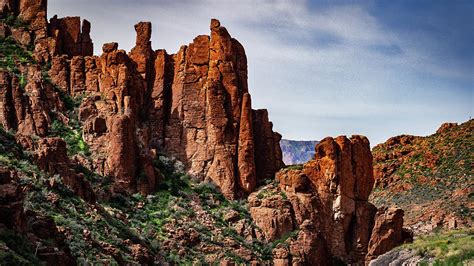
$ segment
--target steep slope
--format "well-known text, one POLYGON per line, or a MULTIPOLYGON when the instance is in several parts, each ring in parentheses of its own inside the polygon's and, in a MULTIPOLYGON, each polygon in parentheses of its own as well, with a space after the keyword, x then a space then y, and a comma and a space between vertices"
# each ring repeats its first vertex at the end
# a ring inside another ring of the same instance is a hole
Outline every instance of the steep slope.
POLYGON ((314 155, 314 147, 320 142, 316 141, 299 141, 283 139, 280 141, 280 145, 282 152, 283 158, 283 162, 287 165, 291 165, 302 164, 312 159, 314 155))
POLYGON ((410 238, 409 232, 402 230, 403 212, 399 209, 377 209, 366 201, 371 185, 371 160, 368 142, 363 138, 357 137, 350 139, 339 137, 337 141, 350 141, 354 151, 352 167, 357 175, 352 176, 344 157, 330 152, 335 141, 328 137, 318 148, 317 159, 308 163, 303 170, 282 170, 276 180, 252 193, 248 199, 237 201, 227 200, 212 183, 200 183, 184 174, 185 165, 161 154, 153 164, 164 176, 157 190, 147 196, 110 193, 112 179, 101 176, 73 163, 62 166, 85 177, 97 199, 81 196, 65 182, 64 175, 50 173, 51 166, 42 166, 40 154, 44 154, 56 166, 66 156, 67 150, 63 148, 48 149, 32 154, 24 151, 11 134, 0 128, 0 209, 3 215, 0 225, 0 260, 3 264, 46 263, 50 265, 61 265, 74 263, 115 263, 122 265, 137 263, 143 264, 186 263, 246 262, 271 263, 287 266, 294 263, 326 265, 338 262, 362 262, 377 256, 410 238), (320 180, 321 172, 334 171, 329 186, 323 185, 326 181, 320 180), (335 194, 329 187, 334 187, 343 194, 335 194), (338 205, 342 199, 345 205, 338 205), (354 193, 355 200, 349 198, 354 193))
POLYGON ((35 166, 34 157, 24 153, 12 135, 0 129, 0 208, 2 215, 0 226, 0 264, 5 265, 13 265, 45 262, 49 265, 115 263, 126 265, 139 263, 147 265, 168 263, 210 263, 218 261, 250 261, 267 262, 271 260, 273 243, 260 241, 254 236, 259 229, 254 226, 246 207, 246 203, 241 201, 228 201, 212 183, 198 183, 184 174, 184 164, 160 155, 154 165, 164 173, 164 179, 157 191, 145 197, 139 194, 109 194, 108 190, 112 181, 83 169, 77 169, 84 171, 96 195, 109 195, 100 201, 88 202, 80 198, 65 184, 60 176, 49 174, 35 166))
POLYGON ((375 190, 370 199, 377 205, 395 204, 405 210, 407 224, 418 233, 429 232, 438 228, 451 229, 458 227, 472 227, 474 205, 472 200, 474 185, 473 173, 474 139, 474 120, 470 120, 460 125, 449 123, 443 124, 435 134, 425 137, 420 137, 404 135, 391 138, 386 142, 373 148, 374 161, 375 185, 375 190))

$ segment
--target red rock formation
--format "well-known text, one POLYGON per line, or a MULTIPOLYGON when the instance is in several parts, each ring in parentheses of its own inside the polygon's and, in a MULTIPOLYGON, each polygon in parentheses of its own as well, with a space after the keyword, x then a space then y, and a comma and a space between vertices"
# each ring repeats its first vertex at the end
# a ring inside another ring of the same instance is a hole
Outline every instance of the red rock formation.
POLYGON ((256 172, 255 168, 254 145, 253 133, 252 114, 251 105, 250 94, 247 93, 243 95, 242 106, 242 110, 240 123, 240 127, 238 149, 238 162, 239 186, 243 189, 245 193, 249 193, 253 192, 256 186, 256 172))
POLYGON ((255 223, 262 231, 263 235, 258 235, 256 236, 270 242, 280 238, 285 235, 293 231, 294 227, 291 212, 291 205, 289 201, 283 199, 281 195, 277 194, 269 197, 263 197, 261 200, 259 194, 253 193, 248 198, 250 210, 250 213, 255 223))
POLYGON ((60 138, 42 138, 34 145, 36 146, 34 156, 34 160, 40 169, 52 175, 58 174, 63 180, 64 184, 85 200, 92 203, 95 201, 95 196, 90 184, 84 179, 84 177, 77 174, 71 169, 71 163, 67 155, 67 149, 65 141, 60 138))
POLYGON ((18 43, 23 46, 27 46, 28 45, 32 42, 31 33, 24 28, 25 27, 22 27, 18 28, 12 28, 11 31, 11 37, 18 43))
POLYGON ((141 74, 143 78, 147 83, 148 87, 149 86, 153 85, 152 74, 153 76, 153 61, 154 53, 152 49, 150 40, 152 31, 151 24, 150 22, 141 22, 135 25, 136 35, 136 45, 129 54, 130 59, 135 62, 137 71, 141 74))
POLYGON ((86 90, 85 83, 86 82, 85 77, 85 62, 84 57, 80 56, 75 56, 71 59, 70 68, 70 86, 69 93, 74 96, 82 93, 86 90))
POLYGON ((412 241, 413 237, 412 233, 402 228, 403 226, 403 221, 404 211, 398 208, 391 207, 393 208, 382 208, 377 211, 375 219, 375 224, 372 231, 372 236, 370 240, 367 257, 366 259, 367 263, 379 256, 389 251, 400 244, 408 241, 412 241))
MULTIPOLYGON (((158 175, 152 171, 153 149, 176 157, 184 163, 189 173, 197 178, 210 180, 217 184, 227 198, 236 198, 252 192, 262 180, 272 178, 275 172, 283 165, 279 145, 280 135, 273 132, 266 110, 252 111, 247 82, 247 62, 244 49, 214 18, 210 26, 211 36, 199 35, 187 46, 183 46, 177 54, 169 55, 163 50, 153 51, 151 47, 151 22, 140 22, 134 26, 137 33, 136 45, 128 55, 114 43, 103 45, 103 54, 99 57, 92 56, 92 42, 90 38, 90 23, 81 21, 79 17, 59 18, 55 16, 43 28, 48 30, 46 35, 36 38, 34 55, 38 62, 51 61, 50 77, 53 83, 61 90, 73 96, 86 93, 88 98, 80 108, 79 116, 84 125, 84 138, 93 151, 93 169, 102 174, 112 174, 118 185, 117 190, 131 192, 152 191, 158 175), (137 176, 146 176, 146 182, 137 182, 137 176)), ((13 115, 13 97, 4 93, 5 102, 9 101, 2 110, 3 116, 2 123, 15 130, 23 124, 27 125, 21 132, 46 136, 51 119, 41 101, 34 101, 30 109, 24 111, 28 116, 17 117, 13 115)), ((38 10, 45 3, 31 0, 21 8, 21 14, 30 21, 34 20, 31 10, 38 10)), ((32 91, 39 86, 28 85, 32 91)))
MULTIPOLYGON (((379 229, 377 223, 383 223, 379 218, 375 218, 377 209, 367 201, 374 182, 372 163, 372 157, 368 140, 361 136, 354 136, 349 139, 343 136, 334 139, 328 138, 321 141, 315 148, 315 158, 305 164, 301 170, 283 170, 278 173, 279 189, 267 186, 249 196, 250 213, 268 241, 281 237, 286 233, 294 229, 300 230, 289 249, 284 252, 280 249, 277 254, 290 254, 286 257, 282 255, 275 262, 284 265, 295 263, 322 265, 329 262, 331 257, 335 257, 347 263, 363 263, 366 259, 370 241, 372 249, 384 250, 403 243, 405 237, 384 236, 385 232, 379 229), (388 238, 391 242, 383 247, 379 247, 380 238, 388 238), (316 243, 311 249, 307 243, 316 243), (290 205, 281 206, 285 202, 289 201, 290 205), (314 228, 311 232, 304 228, 314 228), (293 229, 288 229, 288 225, 292 225, 293 229), (287 200, 280 193, 285 193, 287 200)), ((402 231, 403 218, 395 223, 390 223, 392 229, 402 231)), ((375 251, 374 256, 381 254, 375 251)))
POLYGON ((2 88, 0 95, 0 123, 7 129, 12 130, 16 130, 18 134, 44 136, 48 133, 48 129, 51 121, 50 114, 50 110, 64 110, 63 104, 59 97, 58 93, 54 91, 51 85, 45 82, 41 76, 41 69, 37 66, 30 66, 27 71, 27 76, 21 77, 28 81, 24 88, 21 88, 23 81, 15 75, 4 71, 0 71, 0 84, 2 88))
POLYGON ((253 120, 254 136, 255 148, 256 170, 257 175, 261 181, 267 179, 271 179, 274 177, 274 173, 279 170, 283 166, 281 149, 278 142, 281 140, 281 135, 273 131, 273 125, 269 120, 267 110, 263 109, 258 110, 253 110, 252 116, 253 120))
MULTIPOLYGON (((157 149, 176 157, 185 163, 190 173, 197 177, 210 179, 218 185, 227 197, 234 198, 242 193, 249 193, 254 190, 259 176, 256 172, 259 163, 254 160, 254 150, 273 155, 272 159, 260 162, 261 168, 265 170, 265 178, 271 177, 282 164, 278 145, 279 135, 274 134, 265 111, 265 116, 258 119, 266 123, 265 130, 266 138, 259 143, 255 141, 259 136, 253 129, 257 123, 252 117, 250 96, 243 96, 247 94, 246 74, 246 59, 242 46, 237 43, 217 21, 213 20, 211 24, 211 36, 198 36, 189 46, 183 46, 176 55, 168 55, 163 49, 152 53, 150 41, 151 31, 151 23, 138 23, 135 27, 137 34, 136 46, 132 50, 128 57, 113 44, 104 45, 104 54, 96 64, 100 68, 95 73, 98 77, 99 91, 107 98, 95 102, 98 113, 105 117, 111 117, 117 114, 130 112, 131 124, 143 129, 136 132, 150 132, 145 139, 136 135, 135 143, 145 149, 157 149), (129 99, 126 109, 124 98, 129 99), (271 164, 266 168, 265 163, 271 164)), ((98 140, 91 136, 89 142, 93 148, 98 140)), ((140 165, 135 172, 144 170, 140 165)))
POLYGON ((3 234, 5 229, 13 230, 22 236, 26 236, 31 243, 39 243, 40 239, 43 244, 37 247, 35 254, 39 259, 45 262, 49 265, 74 265, 75 261, 70 252, 63 235, 59 233, 57 228, 52 218, 40 216, 30 210, 24 210, 24 199, 29 187, 23 187, 16 182, 16 172, 10 170, 2 167, 0 170, 0 211, 2 214, 0 220, 0 233, 3 234))
POLYGON ((48 73, 53 83, 60 89, 65 93, 69 93, 70 74, 68 58, 66 55, 62 55, 64 56, 58 56, 53 58, 51 62, 51 68, 48 73))
POLYGON ((0 9, 1 15, 6 17, 9 13, 14 13, 15 11, 15 7, 14 0, 0 0, 0 9))
POLYGON ((49 35, 55 37, 58 43, 59 49, 59 54, 66 54, 70 57, 77 56, 91 56, 93 53, 93 46, 92 41, 90 37, 90 31, 91 25, 87 20, 83 20, 81 28, 81 21, 80 17, 71 17, 59 18, 56 16, 50 19, 49 28, 49 35))
POLYGON ((134 135, 134 124, 128 115, 120 115, 114 117, 112 122, 109 141, 110 141, 109 155, 106 167, 106 174, 108 174, 115 177, 115 190, 119 192, 127 191, 133 193, 135 189, 131 189, 136 187, 136 153, 136 145, 134 135))
POLYGON ((46 14, 47 6, 47 0, 20 0, 18 6, 18 17, 24 21, 29 24, 29 28, 35 35, 35 39, 38 39, 47 37, 47 12, 46 14))

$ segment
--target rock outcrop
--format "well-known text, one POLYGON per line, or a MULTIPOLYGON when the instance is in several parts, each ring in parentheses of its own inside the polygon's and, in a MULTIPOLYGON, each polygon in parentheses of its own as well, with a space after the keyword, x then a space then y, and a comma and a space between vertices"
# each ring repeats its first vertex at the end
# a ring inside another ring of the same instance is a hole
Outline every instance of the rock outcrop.
MULTIPOLYGON (((278 187, 267 186, 249 196, 250 212, 257 225, 262 229, 264 239, 271 241, 283 237, 291 232, 297 232, 296 238, 290 241, 294 247, 306 246, 310 243, 317 243, 314 248, 290 248, 281 254, 288 253, 282 265, 288 265, 292 263, 316 264, 320 265, 329 264, 332 258, 346 262, 363 264, 367 258, 373 258, 411 238, 403 229, 403 211, 391 208, 385 216, 385 208, 378 211, 368 200, 374 181, 372 165, 372 157, 368 140, 361 136, 353 136, 349 139, 342 136, 337 138, 326 138, 316 146, 314 159, 306 163, 301 170, 284 170, 277 173, 278 187), (314 228, 308 232, 307 228, 314 228)), ((277 263, 282 263, 281 257, 277 263)))
MULTIPOLYGON (((72 165, 67 154, 66 142, 60 138, 43 138, 36 142, 35 146, 34 160, 40 169, 52 175, 59 175, 66 186, 68 186, 74 193, 82 198, 86 201, 91 203, 95 203, 95 196, 93 191, 89 182, 85 180, 83 176, 74 172, 71 167, 72 165)), ((54 183, 50 184, 54 186, 54 183)))
MULTIPOLYGON (((218 185, 227 198, 236 198, 252 192, 255 188, 258 180, 270 179, 282 165, 279 143, 280 136, 272 131, 272 125, 265 110, 252 111, 247 85, 247 69, 245 53, 241 45, 229 35, 216 19, 211 24, 211 36, 199 36, 188 46, 183 46, 177 54, 169 55, 163 50, 153 51, 151 47, 151 23, 139 22, 135 27, 137 34, 136 45, 128 55, 114 43, 104 44, 102 57, 90 57, 74 56, 70 60, 64 57, 54 57, 50 74, 53 80, 73 95, 85 92, 90 96, 80 107, 80 120, 87 125, 92 125, 99 121, 106 121, 100 132, 96 132, 93 126, 86 127, 93 130, 85 133, 85 138, 96 154, 103 153, 110 154, 107 158, 95 158, 95 169, 102 173, 114 176, 120 185, 117 189, 132 192, 137 191, 136 176, 143 172, 150 186, 156 185, 156 178, 142 162, 152 162, 155 151, 166 153, 184 162, 190 174, 198 178, 212 181, 218 185), (265 156, 256 159, 255 153, 265 156)), ((152 187, 144 190, 152 191, 152 187)))
POLYGON ((26 75, 21 77, 5 70, 0 70, 0 84, 1 88, 0 95, 0 123, 6 130, 14 130, 21 135, 36 135, 42 137, 47 135, 51 122, 51 110, 64 110, 64 104, 60 99, 59 94, 54 90, 52 85, 44 81, 41 75, 41 69, 37 66, 33 65, 25 69, 26 75))
POLYGON ((90 33, 91 23, 84 19, 81 26, 81 21, 80 17, 71 17, 59 18, 55 15, 50 21, 48 28, 50 36, 53 36, 57 42, 58 50, 58 54, 65 54, 70 57, 77 56, 93 56, 93 47, 92 40, 90 37, 90 33))
POLYGON ((403 221, 404 211, 400 209, 391 207, 393 208, 380 208, 376 214, 374 227, 372 231, 372 237, 369 244, 367 257, 366 258, 367 263, 374 259, 380 255, 385 253, 407 240, 412 240, 413 236, 411 232, 405 229, 400 230, 403 226, 403 221))
POLYGON ((178 53, 169 55, 163 50, 153 50, 151 44, 152 27, 150 22, 141 22, 136 25, 136 44, 130 53, 118 49, 118 43, 104 44, 102 56, 93 56, 93 45, 90 35, 90 23, 77 17, 52 17, 48 23, 46 19, 46 1, 23 0, 18 6, 6 2, 2 4, 3 14, 13 13, 34 27, 35 45, 34 58, 40 63, 51 62, 48 74, 55 89, 49 83, 45 89, 30 93, 46 83, 39 77, 35 84, 29 77, 26 89, 28 96, 23 95, 14 77, 7 77, 8 73, 3 74, 2 83, 6 90, 2 90, 1 121, 5 128, 32 135, 46 136, 51 125, 50 110, 64 110, 64 103, 60 100, 54 100, 54 106, 42 99, 55 97, 61 93, 73 97, 86 96, 79 110, 79 120, 84 126, 83 137, 92 150, 92 170, 115 178, 114 192, 138 192, 151 193, 161 175, 153 170, 152 164, 157 153, 164 153, 175 157, 184 163, 189 173, 196 178, 214 182, 228 199, 240 198, 250 193, 266 179, 271 179, 277 170, 283 166, 281 150, 279 146, 280 135, 274 132, 266 110, 252 110, 247 81, 247 60, 243 46, 228 33, 218 20, 212 19, 210 26, 211 36, 202 35, 195 38, 191 44, 181 47, 178 53))

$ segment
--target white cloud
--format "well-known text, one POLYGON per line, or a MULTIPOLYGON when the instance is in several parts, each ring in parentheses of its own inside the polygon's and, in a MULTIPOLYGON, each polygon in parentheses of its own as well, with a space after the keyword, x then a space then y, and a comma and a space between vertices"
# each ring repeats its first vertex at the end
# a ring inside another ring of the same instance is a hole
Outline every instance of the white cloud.
POLYGON ((329 6, 315 10, 309 8, 307 1, 233 0, 175 1, 49 0, 50 14, 58 12, 60 16, 79 15, 92 21, 92 35, 98 53, 103 42, 118 41, 121 48, 129 50, 134 45, 135 37, 133 26, 137 21, 148 20, 153 22, 153 45, 155 49, 165 48, 171 53, 177 51, 180 45, 189 43, 198 34, 208 34, 210 18, 218 18, 231 34, 241 42, 246 49, 249 65, 249 83, 254 106, 258 108, 268 108, 276 128, 287 138, 321 138, 327 135, 348 134, 347 130, 356 129, 379 142, 393 135, 410 131, 414 125, 421 133, 446 119, 458 119, 473 112, 468 108, 470 99, 453 93, 425 94, 429 91, 449 91, 455 89, 437 84, 435 79, 460 79, 472 81, 467 70, 455 65, 446 65, 431 54, 428 48, 430 40, 414 35, 410 38, 405 38, 381 26, 380 22, 362 6, 358 4, 329 6), (400 52, 391 55, 373 48, 382 46, 397 47, 400 52), (389 117, 394 121, 408 120, 395 130, 389 119, 379 119, 383 116, 389 117), (446 112, 443 116, 435 117, 440 109, 446 112), (318 45, 314 37, 320 38, 323 43, 318 45), (434 80, 420 79, 421 74, 434 80), (334 41, 326 45, 327 37, 334 41), (373 118, 380 126, 373 126, 373 118), (313 124, 303 119, 312 119, 313 124), (452 108, 445 107, 447 102, 452 108))

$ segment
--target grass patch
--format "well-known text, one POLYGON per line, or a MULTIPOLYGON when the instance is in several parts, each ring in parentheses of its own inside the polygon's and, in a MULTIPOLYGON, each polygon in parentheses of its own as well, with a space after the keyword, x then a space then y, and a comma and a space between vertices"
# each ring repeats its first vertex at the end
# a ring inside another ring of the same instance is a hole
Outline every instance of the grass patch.
POLYGON ((413 243, 404 245, 399 248, 406 248, 416 250, 417 254, 421 256, 435 259, 433 266, 434 265, 459 265, 463 262, 474 258, 474 229, 469 229, 465 230, 455 230, 421 237, 415 240, 413 243))
POLYGON ((297 164, 293 165, 289 165, 284 169, 293 170, 303 170, 303 164, 297 164))

